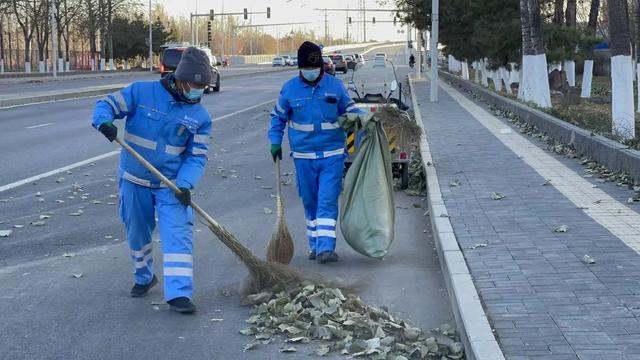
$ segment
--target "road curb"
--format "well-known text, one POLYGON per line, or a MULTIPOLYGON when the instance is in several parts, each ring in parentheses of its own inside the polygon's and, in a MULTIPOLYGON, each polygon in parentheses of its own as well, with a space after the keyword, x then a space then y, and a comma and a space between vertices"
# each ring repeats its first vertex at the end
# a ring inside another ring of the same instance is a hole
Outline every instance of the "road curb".
POLYGON ((409 75, 409 86, 416 120, 422 131, 420 147, 427 184, 427 199, 430 212, 430 219, 440 262, 456 324, 461 340, 465 347, 466 358, 470 360, 505 360, 504 356, 493 333, 482 305, 464 256, 460 248, 443 199, 426 135, 413 84, 413 81, 409 75))
POLYGON ((579 156, 588 156, 610 170, 618 172, 626 172, 635 182, 640 182, 640 152, 618 142, 574 125, 543 112, 503 96, 469 81, 464 80, 452 74, 440 71, 442 77, 457 87, 469 92, 475 93, 482 101, 503 111, 510 111, 524 121, 535 126, 542 132, 560 143, 573 146, 579 156))
MULTIPOLYGON (((60 101, 87 98, 104 95, 123 89, 126 85, 118 84, 116 85, 107 85, 97 88, 91 88, 87 90, 56 93, 50 93, 28 97, 5 99, 0 99, 0 109, 18 106, 31 105, 55 101, 60 101)), ((283 72, 293 69, 287 68, 272 70, 237 74, 232 74, 223 76, 223 79, 230 78, 235 78, 259 74, 265 74, 279 72, 283 72)))

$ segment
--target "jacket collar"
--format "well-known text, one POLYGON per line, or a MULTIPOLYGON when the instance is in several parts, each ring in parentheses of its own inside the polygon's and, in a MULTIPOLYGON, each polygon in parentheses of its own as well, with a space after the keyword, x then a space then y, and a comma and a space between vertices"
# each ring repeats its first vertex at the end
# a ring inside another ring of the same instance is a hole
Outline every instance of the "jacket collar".
POLYGON ((321 70, 321 79, 314 85, 312 85, 307 82, 303 80, 300 74, 297 75, 298 80, 303 86, 307 88, 312 87, 323 87, 326 85, 327 79, 327 74, 323 71, 325 70, 321 70))

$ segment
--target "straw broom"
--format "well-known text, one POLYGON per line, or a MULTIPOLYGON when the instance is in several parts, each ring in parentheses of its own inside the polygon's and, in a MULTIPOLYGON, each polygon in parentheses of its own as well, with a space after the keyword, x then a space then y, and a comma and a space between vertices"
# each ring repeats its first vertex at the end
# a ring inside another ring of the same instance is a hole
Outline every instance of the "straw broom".
MULTIPOLYGON (((248 293, 257 292, 261 290, 278 289, 286 288, 292 286, 305 282, 306 279, 298 272, 291 268, 279 263, 263 261, 256 256, 246 247, 235 238, 236 237, 223 227, 198 205, 192 201, 191 206, 205 221, 209 228, 223 244, 229 248, 244 264, 247 268, 249 272, 249 277, 244 285, 244 291, 248 293)), ((176 193, 180 193, 178 187, 174 184, 161 173, 150 163, 132 148, 118 137, 115 141, 125 149, 130 154, 143 164, 147 169, 157 176, 160 181, 176 193)))
POLYGON ((282 189, 280 163, 280 159, 276 158, 276 171, 277 191, 276 204, 277 220, 275 229, 267 248, 267 252, 266 256, 268 261, 273 262, 278 262, 284 264, 289 264, 293 256, 294 248, 293 242, 285 221, 284 214, 284 208, 282 196, 282 189))

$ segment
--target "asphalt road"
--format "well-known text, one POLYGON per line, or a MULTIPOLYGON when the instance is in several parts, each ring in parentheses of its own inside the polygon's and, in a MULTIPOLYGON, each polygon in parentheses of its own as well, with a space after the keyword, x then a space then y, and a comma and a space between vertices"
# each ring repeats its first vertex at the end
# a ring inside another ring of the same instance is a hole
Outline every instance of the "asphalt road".
MULTIPOLYGON (((0 351, 0 359, 121 359, 125 358, 250 359, 306 359, 314 346, 301 346, 296 354, 279 354, 279 342, 243 354, 242 349, 251 339, 238 333, 252 309, 240 306, 235 290, 247 274, 243 266, 201 223, 195 226, 195 303, 199 306, 196 316, 182 316, 168 311, 165 305, 151 305, 162 300, 161 287, 154 289, 148 298, 129 299, 131 265, 122 226, 117 217, 115 172, 118 158, 111 156, 60 174, 0 192, 0 229, 13 229, 11 237, 0 238, 0 351), (45 226, 29 225, 44 216, 45 226), (223 318, 223 322, 212 322, 211 318, 223 318)), ((266 137, 270 111, 280 87, 293 72, 234 79, 226 82, 221 93, 207 96, 203 102, 214 118, 214 141, 207 170, 194 199, 256 253, 263 256, 276 216, 265 213, 264 208, 274 209, 274 174, 266 137)), ((447 298, 422 199, 396 193, 396 240, 385 261, 373 260, 357 254, 338 238, 339 263, 323 267, 306 259, 305 228, 302 208, 293 180, 284 188, 287 222, 297 245, 292 266, 305 271, 363 281, 367 284, 360 292, 364 300, 375 305, 385 305, 417 326, 427 329, 452 321, 447 298)), ((0 110, 0 186, 114 150, 89 124, 93 100, 89 99, 0 110), (47 122, 55 124, 31 129, 25 127, 47 122)), ((285 159, 283 172, 292 173, 292 160, 285 159)), ((157 270, 162 255, 155 251, 157 270)))
MULTIPOLYGON (((27 95, 39 92, 62 90, 71 90, 86 87, 106 85, 113 85, 137 81, 149 81, 159 79, 159 73, 137 72, 121 73, 89 74, 70 77, 61 77, 53 81, 50 79, 43 80, 38 78, 10 79, 0 79, 0 96, 13 96, 17 94, 22 94, 27 95)), ((227 69, 219 68, 222 78, 229 75, 234 75, 272 69, 270 65, 253 65, 249 66, 243 66, 231 67, 227 69)))

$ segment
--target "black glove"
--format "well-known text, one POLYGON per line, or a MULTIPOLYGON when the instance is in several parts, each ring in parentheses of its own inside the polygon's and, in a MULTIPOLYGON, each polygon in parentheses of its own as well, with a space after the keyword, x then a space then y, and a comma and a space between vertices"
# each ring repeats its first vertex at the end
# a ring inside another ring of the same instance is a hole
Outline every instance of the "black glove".
POLYGON ((117 137, 117 127, 111 122, 106 122, 102 124, 101 124, 98 129, 110 142, 113 142, 117 137))
POLYGON ((187 206, 189 206, 191 202, 191 193, 190 189, 186 188, 178 188, 180 189, 180 193, 175 193, 176 197, 182 205, 187 206))

